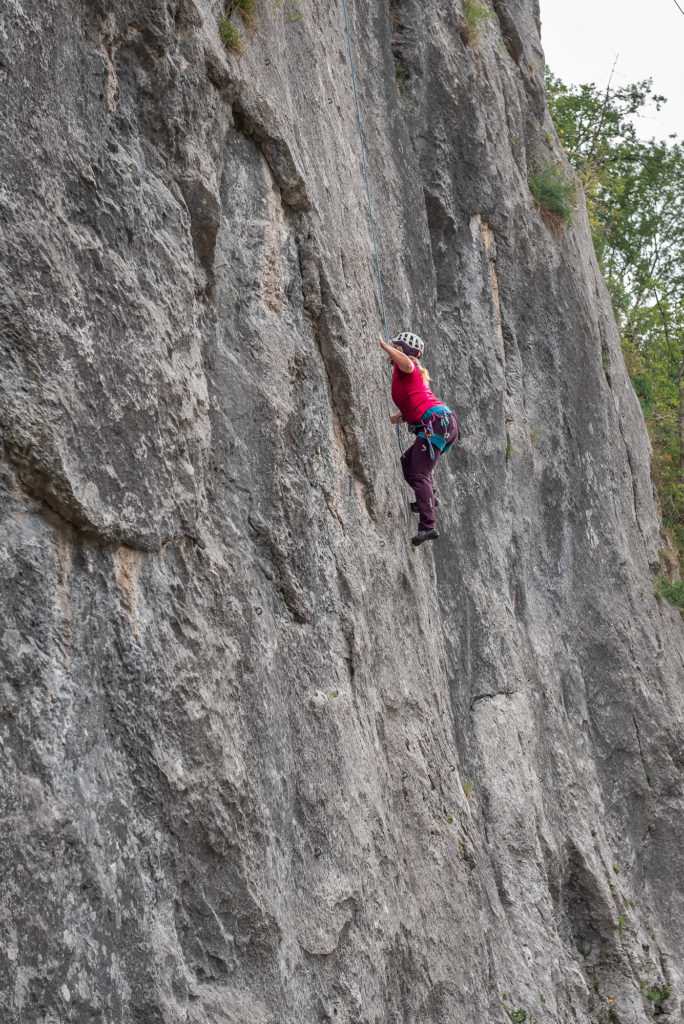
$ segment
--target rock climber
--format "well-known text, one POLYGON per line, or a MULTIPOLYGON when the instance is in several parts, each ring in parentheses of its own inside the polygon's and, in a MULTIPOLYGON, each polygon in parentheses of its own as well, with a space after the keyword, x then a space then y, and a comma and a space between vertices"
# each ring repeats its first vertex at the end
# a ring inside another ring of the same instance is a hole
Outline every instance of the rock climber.
POLYGON ((426 368, 418 363, 424 353, 424 342, 412 332, 402 332, 387 344, 380 335, 380 343, 394 367, 391 390, 392 399, 399 411, 390 417, 391 423, 406 422, 417 438, 401 457, 403 475, 414 491, 416 500, 411 505, 412 510, 419 513, 418 531, 410 542, 415 546, 440 537, 435 525, 435 500, 430 476, 441 454, 448 452, 460 434, 455 414, 437 399, 429 387, 430 377, 426 368))

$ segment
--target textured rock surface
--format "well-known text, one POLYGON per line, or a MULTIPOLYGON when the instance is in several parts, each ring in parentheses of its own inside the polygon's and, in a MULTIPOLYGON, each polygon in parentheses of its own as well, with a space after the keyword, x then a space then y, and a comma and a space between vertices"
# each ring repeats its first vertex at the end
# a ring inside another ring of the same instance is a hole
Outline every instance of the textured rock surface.
POLYGON ((464 443, 438 467, 443 536, 434 549, 409 553, 410 518, 388 416, 389 377, 376 344, 378 308, 341 6, 265 0, 242 59, 228 58, 218 39, 216 2, 6 0, 0 20, 0 307, 2 460, 0 466, 2 836, 0 844, 0 1017, 7 1022, 282 1024, 317 1021, 503 1024, 514 1009, 543 1022, 681 1020, 683 995, 682 702, 684 635, 678 612, 655 602, 651 583, 659 546, 645 430, 624 366, 584 215, 557 239, 536 213, 526 182, 530 164, 560 154, 545 107, 536 2, 496 0, 476 46, 463 43, 453 0, 404 0, 350 5, 392 331, 409 326, 425 337, 437 390, 461 415, 464 443), (659 1008, 642 990, 672 991, 659 1008), (408 70, 399 96, 394 61, 408 70))

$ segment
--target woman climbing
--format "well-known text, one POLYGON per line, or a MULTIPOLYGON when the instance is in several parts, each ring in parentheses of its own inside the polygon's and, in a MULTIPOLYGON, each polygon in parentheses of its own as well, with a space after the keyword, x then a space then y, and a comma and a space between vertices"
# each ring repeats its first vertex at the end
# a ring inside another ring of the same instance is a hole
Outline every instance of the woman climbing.
POLYGON ((437 399, 429 387, 430 376, 426 368, 417 364, 424 352, 424 342, 411 332, 402 332, 387 345, 380 335, 380 343, 394 367, 391 391, 393 401, 400 411, 390 417, 392 424, 404 421, 417 436, 413 444, 401 457, 402 470, 407 483, 414 489, 416 499, 411 508, 420 515, 418 533, 410 539, 414 547, 439 537, 434 518, 434 494, 430 476, 440 455, 450 449, 459 436, 457 420, 452 411, 437 399))

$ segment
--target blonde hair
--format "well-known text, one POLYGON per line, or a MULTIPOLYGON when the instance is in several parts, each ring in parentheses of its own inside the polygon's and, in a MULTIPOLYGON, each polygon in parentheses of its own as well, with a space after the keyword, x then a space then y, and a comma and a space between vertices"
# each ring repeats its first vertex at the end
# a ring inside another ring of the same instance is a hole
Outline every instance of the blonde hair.
POLYGON ((417 367, 422 378, 423 382, 426 386, 430 383, 431 378, 429 372, 426 367, 420 364, 415 357, 409 356, 413 362, 417 367))
MULTIPOLYGON (((416 358, 412 356, 408 356, 417 367, 422 378, 423 382, 426 386, 430 383, 431 378, 428 369, 420 364, 416 358)), ((402 352, 402 354, 407 355, 402 348, 395 344, 393 347, 396 351, 402 352)))

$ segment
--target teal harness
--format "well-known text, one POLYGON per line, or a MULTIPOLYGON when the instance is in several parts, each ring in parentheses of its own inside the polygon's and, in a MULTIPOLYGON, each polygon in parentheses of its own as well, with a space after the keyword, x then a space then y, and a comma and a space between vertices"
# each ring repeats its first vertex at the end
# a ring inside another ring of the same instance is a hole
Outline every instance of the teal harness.
POLYGON ((439 424, 444 431, 448 430, 449 422, 448 418, 453 412, 445 405, 439 404, 428 409, 423 415, 419 424, 409 424, 409 430, 428 442, 431 460, 435 457, 434 450, 435 446, 441 453, 447 452, 453 447, 439 434, 434 432, 432 424, 434 419, 438 419, 439 424))

